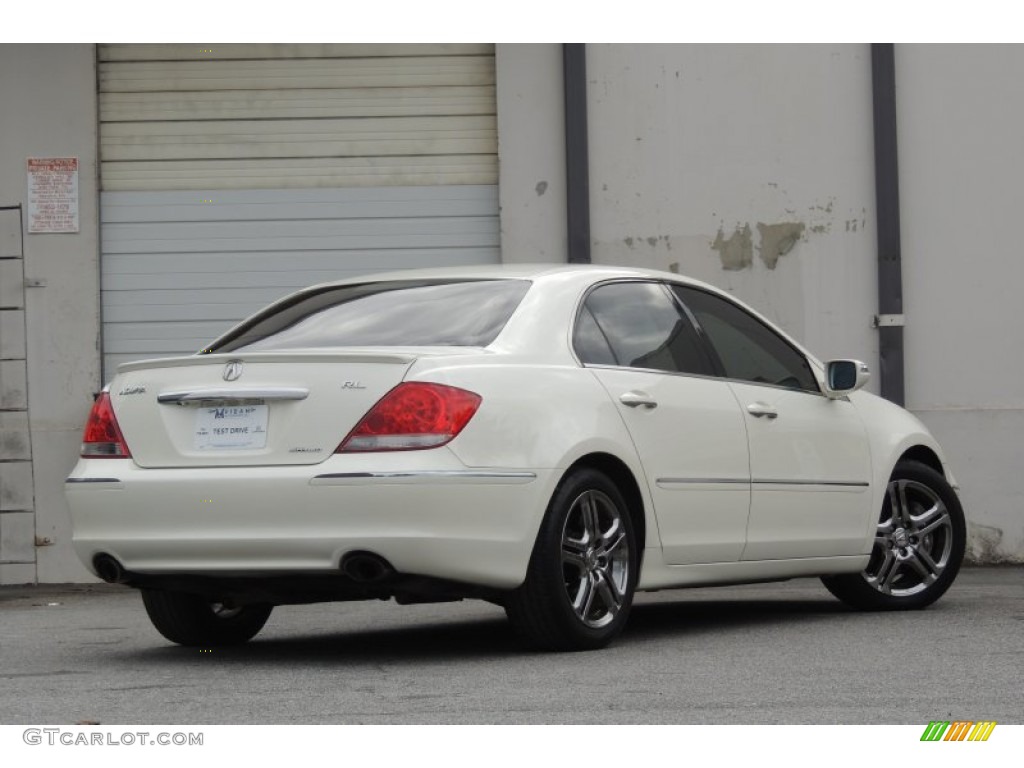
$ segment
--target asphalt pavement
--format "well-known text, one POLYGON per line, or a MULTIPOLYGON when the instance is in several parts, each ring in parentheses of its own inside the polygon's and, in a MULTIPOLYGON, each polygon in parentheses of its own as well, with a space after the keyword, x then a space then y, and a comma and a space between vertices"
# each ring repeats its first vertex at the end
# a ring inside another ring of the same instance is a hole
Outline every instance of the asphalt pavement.
POLYGON ((949 593, 928 610, 902 613, 857 613, 842 606, 814 579, 741 587, 669 591, 639 596, 627 632, 611 647, 594 653, 554 654, 524 651, 498 607, 479 602, 410 606, 373 602, 278 607, 257 639, 244 646, 207 652, 170 645, 151 628, 137 593, 121 586, 0 587, 0 724, 19 724, 450 723, 722 723, 925 724, 938 718, 1024 724, 1024 567, 965 568, 949 593))

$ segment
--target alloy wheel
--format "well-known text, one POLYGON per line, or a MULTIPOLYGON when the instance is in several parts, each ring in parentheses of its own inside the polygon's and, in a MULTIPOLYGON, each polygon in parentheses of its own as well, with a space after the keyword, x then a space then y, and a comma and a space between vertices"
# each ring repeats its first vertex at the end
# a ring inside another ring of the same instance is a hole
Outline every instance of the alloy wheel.
POLYGON ((867 583, 882 594, 903 597, 921 592, 937 581, 948 565, 953 551, 953 523, 947 507, 936 493, 925 484, 910 479, 896 479, 889 483, 885 502, 877 529, 871 558, 864 574, 867 583))
POLYGON ((629 564, 630 550, 621 511, 607 495, 597 490, 586 490, 574 500, 565 519, 561 540, 562 570, 566 593, 577 618, 590 628, 601 628, 611 623, 622 608, 627 592, 630 570, 629 564))

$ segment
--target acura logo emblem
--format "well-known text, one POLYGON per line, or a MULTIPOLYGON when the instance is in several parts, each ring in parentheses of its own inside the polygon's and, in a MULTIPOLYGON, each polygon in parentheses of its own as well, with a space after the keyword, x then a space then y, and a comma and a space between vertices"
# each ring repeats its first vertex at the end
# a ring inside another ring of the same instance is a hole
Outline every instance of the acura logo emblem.
POLYGON ((242 361, 238 360, 233 360, 226 363, 222 376, 225 381, 235 381, 242 375, 243 369, 242 361))

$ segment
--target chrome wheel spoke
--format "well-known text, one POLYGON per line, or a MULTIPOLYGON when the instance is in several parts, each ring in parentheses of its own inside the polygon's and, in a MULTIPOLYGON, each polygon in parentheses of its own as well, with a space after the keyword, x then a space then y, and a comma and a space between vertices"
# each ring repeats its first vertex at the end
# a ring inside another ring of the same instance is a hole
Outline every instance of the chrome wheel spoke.
POLYGON ((947 511, 943 508, 936 508, 936 514, 929 516, 933 518, 926 524, 915 530, 915 535, 919 537, 923 537, 932 533, 942 527, 951 525, 950 521, 950 517, 947 511))
POLYGON ((921 576, 925 583, 930 583, 934 580, 935 576, 927 567, 920 557, 918 552, 914 552, 905 562, 921 576))
POLYGON ((890 529, 894 529, 897 523, 900 519, 900 501, 898 489, 898 483, 892 482, 887 488, 887 492, 889 503, 890 514, 889 518, 880 525, 884 524, 888 525, 890 529))
POLYGON ((601 598, 608 613, 614 615, 621 608, 622 597, 619 593, 612 580, 607 577, 604 573, 599 571, 595 573, 595 582, 597 591, 601 598))
POLYGON ((868 581, 873 584, 876 588, 885 593, 889 593, 891 589, 891 583, 898 568, 898 560, 892 551, 886 551, 884 560, 878 569, 876 574, 868 576, 868 581))
POLYGON ((602 543, 597 549, 597 554, 610 558, 618 550, 624 546, 626 542, 626 537, 624 532, 620 531, 616 535, 609 540, 607 536, 602 537, 602 543))
POLYGON ((892 557, 891 566, 886 574, 882 579, 881 583, 883 591, 891 594, 893 582, 902 564, 898 558, 892 557))
POLYGON ((907 485, 906 481, 900 481, 896 483, 898 500, 898 505, 894 512, 893 516, 894 520, 898 520, 902 527, 909 527, 912 523, 911 509, 907 499, 907 485))
POLYGON ((929 553, 924 549, 920 547, 915 550, 915 559, 919 561, 927 571, 932 580, 938 577, 944 567, 935 562, 929 553))
POLYGON ((913 527, 920 527, 933 518, 937 516, 941 516, 945 511, 944 507, 940 502, 936 501, 928 509, 921 513, 912 517, 912 521, 913 527))
POLYGON ((580 581, 579 589, 573 603, 573 607, 578 616, 586 620, 591 610, 595 591, 594 586, 594 581, 592 576, 588 571, 580 581))
POLYGON ((598 539, 599 535, 599 529, 597 515, 594 498, 592 492, 588 492, 581 497, 579 501, 582 515, 583 528, 585 532, 587 543, 592 542, 598 539))
POLYGON ((566 534, 563 538, 561 546, 562 562, 577 567, 581 572, 586 570, 586 555, 588 547, 586 541, 574 538, 566 534))

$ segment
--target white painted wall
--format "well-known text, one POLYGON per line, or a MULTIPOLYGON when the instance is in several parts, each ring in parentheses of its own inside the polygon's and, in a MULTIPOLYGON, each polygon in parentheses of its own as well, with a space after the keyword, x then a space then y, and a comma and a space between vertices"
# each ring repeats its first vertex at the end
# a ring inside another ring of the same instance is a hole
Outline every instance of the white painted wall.
POLYGON ((900 46, 896 46, 896 62, 904 283, 907 405, 932 429, 948 453, 958 479, 970 522, 972 554, 986 559, 1024 561, 1024 491, 1020 482, 1024 441, 1024 303, 1021 299, 1024 266, 1017 226, 1022 208, 1024 179, 1024 91, 1019 87, 1024 70, 1024 48, 1017 46, 900 46))
POLYGON ((499 192, 502 261, 509 263, 565 262, 567 257, 564 116, 564 103, 562 71, 562 46, 558 44, 498 44, 495 51, 498 112, 499 192))
POLYGON ((28 414, 34 461, 34 532, 19 525, 18 541, 5 544, 35 555, 36 566, 4 567, 0 577, 6 584, 28 581, 63 582, 92 580, 70 550, 70 524, 62 483, 77 459, 82 427, 99 384, 99 313, 95 64, 92 45, 0 45, 0 205, 27 204, 26 163, 27 157, 75 156, 79 157, 80 229, 79 234, 24 234, 24 266, 27 277, 45 281, 45 286, 25 290, 25 320, 27 339, 28 414), (31 535, 52 541, 53 545, 36 547, 31 535))

